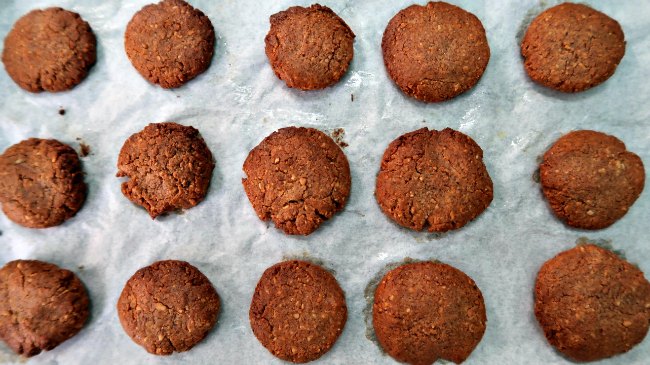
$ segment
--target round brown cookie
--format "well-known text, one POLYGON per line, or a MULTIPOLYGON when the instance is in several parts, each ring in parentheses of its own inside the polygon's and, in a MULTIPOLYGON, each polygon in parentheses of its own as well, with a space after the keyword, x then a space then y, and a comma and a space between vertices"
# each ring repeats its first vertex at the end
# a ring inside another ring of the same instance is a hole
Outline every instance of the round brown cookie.
POLYGON ((450 99, 470 89, 477 83, 487 66, 490 56, 490 50, 482 23, 476 16, 456 6, 443 2, 429 2, 426 6, 412 5, 398 12, 390 21, 385 30, 382 41, 382 48, 384 60, 389 76, 405 94, 425 102, 438 102, 450 99))
POLYGON ((566 356, 578 361, 593 361, 613 356, 627 351, 642 341, 648 331, 650 323, 650 284, 639 269, 607 250, 591 244, 575 247, 559 254, 545 263, 539 271, 535 287, 535 314, 549 343, 566 356))
POLYGON ((260 220, 273 220, 277 228, 282 229, 285 233, 307 235, 313 232, 324 222, 345 206, 350 192, 351 182, 349 165, 346 156, 340 148, 329 136, 318 130, 311 128, 286 127, 272 133, 250 152, 243 166, 247 178, 242 179, 245 191, 260 220))
POLYGON ((285 81, 288 87, 304 90, 322 89, 332 85, 339 81, 346 72, 353 57, 353 44, 355 35, 345 22, 328 7, 316 4, 307 8, 298 6, 291 7, 270 17, 271 27, 265 39, 267 57, 277 77, 285 81))
POLYGON ((521 45, 521 53, 524 58, 525 70, 534 81, 547 87, 564 92, 580 92, 600 84, 612 76, 625 53, 625 45, 624 34, 618 22, 602 13, 582 4, 562 3, 543 12, 535 18, 528 28, 521 45))
POLYGON ((473 280, 461 271, 447 264, 428 262, 420 262, 400 266, 386 274, 382 279, 375 292, 373 308, 373 325, 376 336, 383 349, 396 360, 416 365, 429 365, 440 359, 461 363, 468 357, 480 341, 486 328, 487 317, 482 294, 473 280))
POLYGON ((376 183, 375 196, 383 212, 390 218, 402 226, 420 231, 427 227, 430 232, 442 232, 462 227, 481 213, 489 206, 493 197, 493 184, 482 160, 483 152, 474 140, 462 133, 448 128, 440 131, 423 128, 401 136, 390 144, 384 153, 376 183))
POLYGON ((7 263, 0 271, 0 338, 16 353, 28 357, 36 355, 43 351, 51 350, 63 342, 77 334, 83 327, 89 315, 89 299, 83 284, 74 273, 45 262, 33 260, 17 260, 7 263))
POLYGON ((55 92, 69 90, 81 82, 87 75, 90 68, 96 63, 96 39, 88 23, 83 20, 78 14, 56 7, 40 10, 33 10, 19 19, 5 39, 2 60, 9 75, 21 88, 31 92, 39 92, 44 91, 55 92))
POLYGON ((77 153, 70 147, 56 140, 50 140, 30 138, 8 148, 0 157, 0 200, 3 210, 7 217, 16 223, 29 228, 44 228, 60 225, 66 220, 74 216, 84 203, 86 195, 86 186, 83 179, 83 174, 77 153))
POLYGON ((642 161, 636 154, 627 151, 624 143, 615 137, 599 132, 587 130, 572 131, 559 139, 544 155, 540 168, 540 180, 544 194, 556 216, 570 226, 585 229, 601 229, 609 226, 624 216, 643 190, 645 181, 645 173, 642 161))
POLYGON ((303 363, 317 359, 330 350, 340 335, 347 320, 347 310, 344 293, 334 277, 330 273, 319 266, 303 261, 293 260, 279 263, 265 270, 256 287, 252 300, 249 313, 250 325, 255 335, 262 345, 278 358, 296 363, 303 363))
POLYGON ((181 0, 165 0, 155 4, 147 5, 135 14, 128 24, 125 33, 125 50, 131 62, 138 72, 147 80, 164 88, 174 88, 179 87, 203 72, 209 67, 214 52, 215 42, 215 34, 212 24, 209 19, 204 13, 181 0))
POLYGON ((168 212, 193 207, 202 201, 207 193, 215 163, 212 154, 197 129, 171 122, 150 124, 141 131, 128 138, 121 149, 118 160, 118 177, 129 177, 128 181, 122 183, 121 192, 134 203, 145 208, 153 218, 168 212))
POLYGON ((220 306, 220 301, 217 293, 208 278, 195 267, 184 261, 167 260, 156 262, 137 271, 127 282, 118 300, 117 307, 118 315, 123 328, 133 341, 154 355, 168 355, 189 350, 203 339, 217 322, 220 306))

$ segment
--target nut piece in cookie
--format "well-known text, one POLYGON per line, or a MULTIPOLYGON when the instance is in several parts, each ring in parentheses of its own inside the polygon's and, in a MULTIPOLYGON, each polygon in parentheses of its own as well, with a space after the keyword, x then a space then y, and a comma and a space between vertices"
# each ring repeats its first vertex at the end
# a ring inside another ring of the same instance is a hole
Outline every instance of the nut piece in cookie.
POLYGON ((626 150, 625 144, 615 137, 599 132, 587 130, 572 131, 558 139, 544 155, 540 168, 540 180, 543 192, 556 216, 570 226, 585 229, 601 229, 611 225, 624 216, 643 191, 645 180, 645 172, 643 163, 637 155, 626 150))
POLYGON ((375 197, 383 212, 401 226, 420 231, 426 228, 431 232, 441 232, 460 228, 483 212, 491 203, 493 196, 493 186, 492 181, 483 162, 483 152, 476 142, 463 133, 448 128, 440 131, 423 128, 399 137, 390 144, 384 153, 376 183, 375 197))
POLYGON ((209 66, 214 52, 215 42, 215 34, 212 24, 209 19, 204 13, 182 0, 164 0, 156 4, 151 4, 144 7, 133 16, 126 28, 124 45, 128 57, 135 68, 145 79, 164 88, 177 88, 204 72, 209 66))
POLYGON ((121 149, 118 160, 118 177, 128 177, 128 181, 122 183, 122 193, 134 203, 145 208, 153 218, 172 211, 194 207, 204 199, 207 193, 215 163, 212 154, 197 129, 171 122, 150 124, 141 131, 128 138, 121 149))
POLYGON ((89 299, 83 284, 74 273, 45 262, 33 260, 17 260, 7 263, 0 271, 0 338, 16 353, 28 357, 53 349, 63 342, 77 334, 83 327, 89 315, 89 299))
POLYGON ((642 341, 647 334, 650 323, 650 284, 639 269, 608 250, 589 244, 575 247, 561 253, 544 263, 537 276, 535 287, 535 315, 549 343, 562 353, 575 361, 595 361, 626 352, 642 341))
POLYGON ((8 148, 0 157, 0 201, 3 211, 7 217, 16 223, 29 228, 45 228, 59 225, 76 214, 83 204, 86 196, 86 188, 79 158, 74 149, 56 140, 30 138, 8 148))
POLYGON ((524 67, 531 79, 544 86, 564 92, 580 92, 601 84, 613 75, 625 52, 626 45, 622 28, 617 21, 602 13, 582 4, 564 3, 546 10, 537 16, 529 26, 521 45, 521 53, 524 59, 524 67))
POLYGON ((298 6, 291 7, 270 17, 271 27, 265 39, 267 57, 277 77, 285 81, 288 87, 304 90, 322 89, 332 85, 339 81, 346 72, 353 57, 353 44, 355 35, 344 21, 328 7, 316 4, 306 8, 298 6))
POLYGON ((389 76, 406 95, 425 102, 438 102, 450 99, 470 89, 478 82, 486 68, 490 57, 490 51, 484 28, 480 20, 474 15, 456 6, 443 2, 429 2, 426 6, 412 5, 398 12, 389 22, 383 35, 382 46, 384 62, 389 76))
POLYGON ((254 334, 263 346, 279 359, 296 363, 304 363, 317 359, 329 351, 340 335, 347 320, 347 308, 344 294, 337 281, 330 273, 319 266, 308 262, 293 260, 279 263, 265 270, 256 287, 252 300, 249 313, 250 324, 254 334))
POLYGON ((380 282, 375 292, 373 308, 373 326, 377 339, 384 350, 396 360, 410 364, 429 365, 441 358, 458 363, 465 361, 481 340, 486 328, 487 319, 483 297, 481 292, 473 280, 461 271, 449 265, 431 262, 419 262, 400 266, 386 274, 380 282))
POLYGON ((203 339, 217 322, 220 306, 218 294, 208 278, 195 267, 184 261, 168 260, 156 262, 137 271, 127 282, 119 298, 117 305, 118 315, 123 328, 133 341, 154 355, 169 355, 175 352, 183 352, 189 350, 203 339))
POLYGON ((71 89, 82 81, 96 61, 96 39, 89 25, 76 13, 65 10, 61 8, 54 7, 41 10, 33 10, 19 19, 5 39, 2 60, 9 76, 22 88, 31 92, 39 92, 44 91, 57 92, 71 89))
POLYGON ((277 228, 281 229, 287 234, 296 234, 307 235, 313 232, 324 222, 345 206, 350 192, 351 182, 349 165, 346 156, 338 145, 328 136, 317 129, 309 128, 287 127, 272 133, 251 151, 244 163, 243 169, 247 177, 242 180, 245 191, 260 220, 273 220, 277 228))

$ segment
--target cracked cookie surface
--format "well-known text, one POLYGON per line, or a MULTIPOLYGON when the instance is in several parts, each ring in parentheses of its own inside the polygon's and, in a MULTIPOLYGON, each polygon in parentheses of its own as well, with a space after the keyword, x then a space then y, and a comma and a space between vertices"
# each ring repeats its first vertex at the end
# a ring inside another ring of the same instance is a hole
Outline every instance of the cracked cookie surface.
POLYGON ((117 305, 118 315, 123 328, 133 341, 154 355, 168 355, 189 350, 203 339, 217 322, 220 308, 220 302, 217 292, 207 277, 196 268, 185 261, 166 260, 156 262, 137 271, 127 282, 119 298, 117 305))
POLYGON ((243 166, 246 178, 242 179, 245 191, 260 220, 273 220, 275 226, 288 234, 297 234, 308 235, 345 206, 350 192, 351 182, 349 165, 346 156, 340 148, 329 136, 318 130, 311 128, 286 127, 272 133, 250 152, 243 166))
POLYGON ((128 138, 121 149, 118 160, 118 177, 129 177, 128 181, 122 183, 121 189, 123 194, 134 203, 146 209, 152 218, 169 212, 194 207, 202 201, 207 193, 215 164, 212 154, 197 129, 171 122, 150 124, 141 131, 128 138))
POLYGON ((2 60, 9 75, 21 88, 31 92, 39 92, 43 91, 56 92, 68 90, 80 83, 87 75, 90 69, 96 63, 96 39, 88 23, 83 20, 78 14, 61 8, 54 7, 41 10, 34 10, 21 17, 15 24, 5 39, 2 60))
POLYGON ((87 293, 82 283, 74 273, 45 262, 33 260, 18 260, 7 263, 0 271, 0 338, 16 353, 28 357, 36 355, 43 351, 51 350, 63 342, 77 334, 83 327, 89 315, 89 301, 87 293))
POLYGON ((604 14, 585 5, 570 3, 564 3, 544 11, 534 19, 528 28, 521 45, 521 53, 524 59, 524 67, 531 79, 544 86, 564 92, 580 92, 600 84, 613 75, 625 52, 625 43, 623 30, 617 21, 604 14))
POLYGON ((128 57, 135 68, 145 79, 164 88, 174 88, 179 87, 191 80, 206 70, 209 66, 214 52, 215 42, 215 35, 213 25, 204 13, 181 0, 165 0, 158 3, 145 6, 133 16, 126 28, 124 45, 128 57))
POLYGON ((380 282, 375 292, 373 308, 373 327, 378 340, 384 350, 398 361, 416 365, 429 365, 440 359, 461 363, 468 357, 481 340, 486 328, 487 319, 483 297, 481 292, 473 280, 461 271, 447 264, 428 262, 419 262, 400 266, 387 273, 380 282))
POLYGON ((615 137, 599 132, 587 130, 572 131, 558 139, 544 155, 540 168, 540 180, 543 192, 549 204, 556 216, 570 226, 585 229, 601 229, 611 225, 624 216, 643 191, 645 180, 645 172, 642 160, 635 154, 626 150, 624 143, 615 137))
POLYGON ((8 148, 0 157, 0 199, 3 211, 7 217, 16 223, 29 228, 44 228, 60 225, 66 220, 74 216, 84 203, 86 195, 86 186, 83 179, 83 174, 77 153, 70 147, 55 140, 50 140, 30 138, 8 148))
POLYGON ((489 206, 493 197, 493 185, 483 161, 483 151, 471 138, 460 132, 447 128, 442 131, 423 128, 399 137, 390 144, 384 153, 376 182, 375 197, 383 212, 401 226, 420 231, 426 228, 431 232, 442 232, 462 227, 481 213, 489 206))
POLYGON ((328 7, 316 4, 306 8, 298 6, 291 7, 270 17, 271 27, 265 39, 267 57, 277 77, 284 81, 288 87, 304 90, 322 89, 332 85, 339 81, 346 72, 353 57, 353 44, 355 35, 345 22, 328 7))
POLYGON ((265 270, 256 287, 252 300, 249 313, 250 324, 254 334, 263 346, 278 358, 296 363, 303 363, 317 359, 330 350, 340 335, 347 320, 347 308, 344 294, 337 281, 330 273, 319 266, 305 261, 292 260, 279 263, 265 270))
POLYGON ((650 284, 639 269, 609 251, 594 245, 590 244, 578 246, 563 252, 544 263, 537 276, 535 287, 535 315, 549 343, 565 355, 577 361, 593 361, 613 356, 627 351, 643 340, 650 324, 650 284))
POLYGON ((484 28, 480 20, 474 15, 456 6, 443 2, 429 2, 426 6, 412 5, 398 12, 388 23, 382 38, 382 47, 384 62, 390 77, 405 94, 425 102, 438 102, 450 99, 472 88, 479 80, 486 68, 490 57, 490 51, 484 28))

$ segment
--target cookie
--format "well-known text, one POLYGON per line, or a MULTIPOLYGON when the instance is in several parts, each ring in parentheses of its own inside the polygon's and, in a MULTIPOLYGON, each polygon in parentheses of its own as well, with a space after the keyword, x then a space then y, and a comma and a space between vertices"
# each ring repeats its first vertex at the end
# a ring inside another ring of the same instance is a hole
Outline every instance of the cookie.
POLYGON ((137 271, 127 282, 119 298, 117 305, 118 315, 123 328, 133 341, 151 353, 157 355, 169 355, 175 352, 183 352, 189 350, 203 339, 217 322, 220 306, 218 294, 208 278, 195 267, 184 261, 167 260, 156 262, 137 271))
POLYGON ((273 70, 279 79, 284 80, 288 87, 304 90, 322 89, 337 83, 346 72, 353 57, 353 44, 355 35, 345 22, 328 7, 317 4, 307 7, 293 6, 270 17, 271 27, 265 39, 266 53, 273 70))
POLYGON ((147 5, 135 14, 128 24, 125 33, 125 49, 128 57, 135 68, 147 80, 164 88, 177 88, 204 72, 210 65, 215 46, 215 34, 212 24, 209 19, 204 13, 181 0, 165 0, 155 4, 147 5))
POLYGON ((639 269, 605 249, 590 244, 575 247, 559 254, 545 263, 538 273, 535 288, 535 315, 549 343, 562 353, 575 361, 594 361, 626 352, 642 341, 648 331, 650 323, 650 284, 639 269))
POLYGON ((532 80, 544 86, 567 93, 580 92, 600 84, 613 75, 625 52, 626 45, 622 28, 617 21, 604 14, 585 5, 570 3, 564 3, 546 10, 536 17, 529 26, 521 44, 521 53, 524 59, 524 68, 532 80))
POLYGON ((121 192, 134 203, 146 209, 152 218, 173 211, 194 207, 204 199, 207 193, 215 163, 212 154, 197 129, 171 122, 150 124, 141 131, 128 138, 121 149, 118 160, 118 177, 128 177, 128 181, 122 183, 121 192))
POLYGON ((274 132, 266 138, 250 152, 242 168, 247 177, 241 180, 247 195, 258 217, 264 221, 271 219, 277 228, 281 229, 287 234, 296 234, 307 235, 313 232, 325 221, 344 208, 350 192, 351 184, 350 170, 346 156, 340 148, 329 136, 318 130, 311 128, 286 127, 274 132))
POLYGON ((481 340, 486 328, 487 319, 483 296, 473 280, 461 271, 446 264, 430 262, 420 262, 403 265, 387 273, 380 282, 375 292, 373 307, 373 326, 377 339, 384 350, 392 357, 399 361, 411 364, 429 365, 440 359, 461 363, 468 357, 481 340))
POLYGON ((643 163, 637 155, 626 150, 625 144, 615 137, 599 132, 587 130, 572 131, 558 139, 544 155, 540 168, 540 180, 543 192, 556 216, 570 226, 585 229, 601 229, 609 226, 624 216, 643 191, 645 180, 645 173, 643 163))
POLYGON ((0 200, 5 215, 14 222, 28 228, 45 228, 59 225, 76 214, 83 204, 86 196, 86 186, 84 182, 81 166, 77 153, 70 147, 56 140, 30 138, 8 148, 0 157, 0 200))
POLYGON ((0 337, 15 353, 28 357, 53 349, 79 332, 86 322, 89 315, 89 299, 83 284, 74 273, 49 263, 33 260, 18 260, 7 263, 0 271, 0 337))
POLYGON ((384 153, 376 182, 375 198, 384 213, 401 226, 420 231, 428 227, 428 232, 441 232, 460 228, 483 212, 491 203, 493 196, 493 183, 482 160, 483 154, 482 150, 471 138, 460 132, 447 128, 441 131, 423 128, 399 137, 390 144, 384 153))
POLYGON ((44 91, 57 92, 71 89, 82 81, 96 61, 96 39, 89 24, 82 19, 79 14, 56 7, 40 10, 34 10, 21 17, 15 24, 5 39, 2 55, 2 61, 8 74, 19 87, 31 92, 39 92, 44 91))
POLYGON ((384 62, 389 76, 405 94, 423 102, 438 102, 450 99, 470 89, 478 82, 486 68, 490 57, 490 51, 484 28, 480 20, 474 15, 456 6, 443 2, 429 2, 426 6, 412 5, 398 12, 389 22, 383 35, 382 46, 384 62))
POLYGON ((302 261, 293 260, 279 263, 265 270, 256 287, 252 300, 249 313, 250 325, 256 337, 267 350, 280 359, 297 363, 303 363, 317 359, 330 350, 340 335, 347 320, 347 310, 344 293, 334 277, 329 272, 314 264, 302 261))

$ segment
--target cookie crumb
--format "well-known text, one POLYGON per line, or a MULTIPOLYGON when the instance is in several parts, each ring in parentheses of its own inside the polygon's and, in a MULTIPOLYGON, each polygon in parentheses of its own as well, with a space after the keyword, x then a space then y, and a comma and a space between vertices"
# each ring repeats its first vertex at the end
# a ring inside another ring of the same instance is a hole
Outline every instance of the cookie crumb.
POLYGON ((78 145, 80 145, 80 155, 81 157, 85 157, 89 155, 91 151, 90 146, 82 142, 78 145))
POLYGON ((338 145, 342 148, 344 148, 348 146, 348 144, 343 140, 345 136, 345 130, 342 128, 336 128, 331 134, 331 136, 337 144, 338 145))

